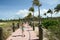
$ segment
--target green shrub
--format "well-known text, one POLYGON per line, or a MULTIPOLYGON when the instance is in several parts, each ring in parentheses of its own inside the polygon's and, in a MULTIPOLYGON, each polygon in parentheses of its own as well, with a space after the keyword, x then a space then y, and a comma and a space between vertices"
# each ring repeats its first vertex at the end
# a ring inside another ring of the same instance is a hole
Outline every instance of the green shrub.
POLYGON ((54 20, 49 20, 45 21, 42 23, 45 28, 48 28, 49 26, 53 26, 58 24, 58 22, 54 20))

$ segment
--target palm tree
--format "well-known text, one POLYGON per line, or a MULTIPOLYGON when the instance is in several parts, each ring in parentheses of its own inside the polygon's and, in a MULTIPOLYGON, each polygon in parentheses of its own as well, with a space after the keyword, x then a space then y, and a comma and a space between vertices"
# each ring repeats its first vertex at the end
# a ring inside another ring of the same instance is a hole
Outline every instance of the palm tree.
POLYGON ((34 8, 32 4, 32 7, 30 7, 29 11, 33 12, 33 30, 35 30, 34 25, 34 8))
POLYGON ((40 8, 39 8, 41 5, 39 1, 40 0, 33 0, 33 5, 38 6, 38 7, 39 19, 40 20, 39 23, 40 25, 41 21, 40 18, 41 20, 40 15, 40 8))
MULTIPOLYGON (((58 12, 56 13, 60 12, 60 4, 58 4, 54 9, 55 11, 53 12, 58 12)), ((60 24, 58 24, 58 28, 60 25, 60 24)), ((57 20, 59 23, 58 17, 57 20)))
POLYGON ((41 24, 41 20, 40 9, 41 4, 40 4, 39 0, 33 0, 33 5, 38 7, 39 19, 39 24, 38 29, 39 27, 39 40, 43 40, 43 35, 41 34, 43 34, 41 26, 43 26, 41 24))
POLYGON ((44 13, 45 16, 48 14, 44 13))
POLYGON ((52 18, 53 11, 50 9, 46 12, 51 14, 51 20, 52 18))
POLYGON ((46 13, 43 14, 46 16, 46 13))
POLYGON ((24 18, 28 20, 29 19, 32 17, 32 14, 30 13, 24 18))
POLYGON ((59 4, 54 8, 55 12, 59 12, 60 10, 60 4, 59 4))
POLYGON ((53 12, 58 12, 56 13, 60 12, 60 4, 58 4, 54 9, 55 11, 53 12))

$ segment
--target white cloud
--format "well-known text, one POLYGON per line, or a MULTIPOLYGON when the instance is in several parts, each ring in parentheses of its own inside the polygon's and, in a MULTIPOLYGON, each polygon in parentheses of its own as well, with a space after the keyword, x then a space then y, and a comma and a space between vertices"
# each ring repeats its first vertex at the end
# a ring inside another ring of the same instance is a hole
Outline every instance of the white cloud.
MULTIPOLYGON (((48 12, 47 11, 47 9, 42 9, 41 8, 40 13, 43 18, 44 16, 45 18, 44 13, 48 12)), ((39 15, 38 11, 35 11, 34 16, 38 16, 39 15)))
POLYGON ((60 12, 59 13, 55 13, 54 12, 53 17, 60 17, 60 12))
POLYGON ((26 9, 22 9, 24 10, 19 10, 16 14, 21 17, 23 18, 24 17, 28 15, 29 11, 26 9))
MULTIPOLYGON (((26 9, 22 9, 24 10, 20 10, 16 13, 17 15, 18 16, 22 18, 23 18, 28 15, 29 11, 26 9)), ((48 16, 51 17, 51 14, 47 14, 47 16, 44 16, 44 13, 48 12, 47 11, 47 9, 41 9, 40 12, 42 17, 47 17, 48 16)), ((39 15, 38 11, 35 11, 34 14, 34 16, 38 16, 39 15)), ((56 17, 60 15, 60 13, 56 14, 55 12, 53 15, 53 17, 56 17)), ((33 13, 32 14, 33 16, 33 13)))
POLYGON ((26 9, 22 9, 24 10, 19 10, 17 13, 18 15, 23 14, 23 15, 27 15, 28 12, 30 12, 26 9))
MULTIPOLYGON (((24 10, 19 10, 16 14, 21 17, 24 17, 28 15, 29 11, 26 9, 22 9, 24 10)), ((40 9, 41 16, 44 16, 44 13, 47 12, 47 9, 42 9, 41 11, 40 9)), ((38 11, 35 11, 34 13, 34 16, 38 16, 39 15, 38 11)), ((33 13, 31 11, 32 15, 33 15, 33 13)))
MULTIPOLYGON (((28 15, 29 11, 26 9, 22 9, 24 10, 19 10, 16 14, 24 17, 28 15)), ((44 9, 40 10, 41 15, 43 15, 47 10, 48 9, 44 9)), ((38 11, 35 11, 34 13, 34 16, 38 16, 38 11)), ((33 13, 31 11, 32 15, 33 15, 33 13)))

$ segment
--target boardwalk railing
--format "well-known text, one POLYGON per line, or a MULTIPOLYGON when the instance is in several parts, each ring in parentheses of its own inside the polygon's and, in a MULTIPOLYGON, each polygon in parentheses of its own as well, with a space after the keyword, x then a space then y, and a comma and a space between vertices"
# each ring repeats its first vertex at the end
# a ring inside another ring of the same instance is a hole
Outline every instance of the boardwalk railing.
POLYGON ((0 29, 0 40, 3 40, 3 30, 1 26, 0 29))

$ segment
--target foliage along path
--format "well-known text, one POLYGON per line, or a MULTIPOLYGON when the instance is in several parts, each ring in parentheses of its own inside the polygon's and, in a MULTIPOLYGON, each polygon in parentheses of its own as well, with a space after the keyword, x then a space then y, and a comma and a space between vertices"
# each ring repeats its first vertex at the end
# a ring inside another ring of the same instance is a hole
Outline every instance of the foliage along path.
POLYGON ((39 39, 37 36, 37 35, 33 30, 31 26, 30 26, 26 23, 27 24, 23 24, 24 28, 24 33, 21 28, 17 29, 16 31, 11 34, 11 36, 10 36, 5 40, 34 40, 35 38, 35 40, 39 39))

